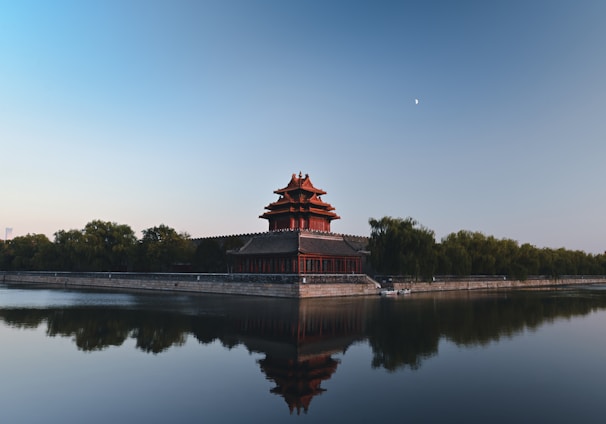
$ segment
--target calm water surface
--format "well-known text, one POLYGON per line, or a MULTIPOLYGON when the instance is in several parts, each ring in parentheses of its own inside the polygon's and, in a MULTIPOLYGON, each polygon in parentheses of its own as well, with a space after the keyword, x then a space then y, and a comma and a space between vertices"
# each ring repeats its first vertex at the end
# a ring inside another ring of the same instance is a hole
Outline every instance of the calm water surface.
POLYGON ((336 422, 493 423, 532 422, 569 423, 603 423, 606 392, 606 286, 550 290, 417 294, 395 298, 327 299, 301 301, 236 297, 62 290, 0 285, 0 415, 6 423, 200 423, 336 422))

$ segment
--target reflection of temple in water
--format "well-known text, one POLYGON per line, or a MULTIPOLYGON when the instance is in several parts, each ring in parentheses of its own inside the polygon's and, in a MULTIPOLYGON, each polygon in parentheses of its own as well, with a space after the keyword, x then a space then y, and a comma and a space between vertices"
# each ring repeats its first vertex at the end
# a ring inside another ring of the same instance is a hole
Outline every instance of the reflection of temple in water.
POLYGON ((284 398, 290 411, 307 412, 313 397, 326 391, 320 386, 336 372, 339 362, 333 355, 343 353, 354 343, 367 338, 368 320, 377 304, 376 298, 277 299, 252 297, 192 296, 172 300, 153 295, 145 298, 140 304, 127 309, 110 307, 100 308, 77 307, 38 309, 0 309, 0 321, 19 327, 35 328, 46 323, 48 336, 71 337, 78 349, 89 352, 122 345, 128 338, 136 340, 136 348, 145 352, 157 354, 173 346, 182 346, 189 333, 201 343, 206 344, 218 340, 225 346, 244 345, 249 351, 266 355, 257 362, 264 376, 276 385, 269 391, 284 398))
POLYGON ((271 393, 277 394, 283 397, 287 403, 291 413, 296 409, 298 415, 303 410, 307 412, 313 397, 325 391, 326 390, 320 387, 322 381, 330 379, 332 375, 336 370, 339 361, 332 358, 330 354, 319 354, 317 357, 300 360, 297 358, 276 358, 268 356, 266 358, 258 361, 262 371, 266 374, 268 378, 276 383, 276 387, 271 389, 271 393))
POLYGON ((270 392, 284 397, 291 413, 296 410, 298 415, 302 411, 306 413, 313 398, 326 390, 320 385, 333 376, 340 362, 331 355, 342 353, 355 342, 364 338, 368 303, 358 301, 347 305, 327 299, 327 302, 314 302, 299 301, 288 303, 283 311, 269 310, 262 314, 257 313, 252 317, 239 320, 236 331, 240 333, 238 337, 250 350, 266 354, 265 358, 258 361, 261 370, 275 385, 270 392))
POLYGON ((362 298, 278 299, 255 297, 194 296, 172 297, 138 294, 136 302, 127 308, 111 305, 102 308, 95 306, 28 308, 0 308, 0 325, 31 329, 46 325, 46 337, 69 337, 78 349, 88 352, 119 346, 129 339, 136 341, 135 348, 144 352, 157 354, 176 346, 182 346, 190 334, 203 345, 219 341, 225 346, 244 345, 249 351, 265 355, 257 363, 264 376, 272 383, 271 393, 281 396, 286 402, 290 411, 307 412, 314 397, 325 392, 328 380, 334 375, 339 365, 339 358, 332 357, 343 353, 355 342, 366 341, 373 352, 372 367, 391 371, 408 368, 417 369, 423 361, 437 353, 440 340, 444 337, 459 346, 484 345, 504 337, 509 338, 527 328, 534 329, 559 317, 567 318, 584 315, 606 308, 606 292, 599 289, 592 290, 575 288, 546 291, 526 291, 419 294, 409 299, 362 298))

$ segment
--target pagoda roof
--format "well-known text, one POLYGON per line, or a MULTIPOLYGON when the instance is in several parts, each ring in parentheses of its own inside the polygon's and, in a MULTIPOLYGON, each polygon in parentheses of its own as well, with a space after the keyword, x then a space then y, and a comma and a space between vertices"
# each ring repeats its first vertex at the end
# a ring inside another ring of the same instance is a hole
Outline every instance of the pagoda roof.
POLYGON ((274 193, 281 194, 291 192, 297 190, 303 190, 314 193, 318 195, 326 194, 326 192, 313 186, 308 174, 303 177, 300 171, 298 176, 293 173, 291 179, 287 186, 281 189, 275 190, 274 193))
POLYGON ((340 217, 335 213, 325 209, 311 208, 307 207, 307 208, 286 207, 279 209, 269 210, 259 217, 266 218, 270 216, 285 214, 310 213, 317 215, 323 215, 331 219, 339 219, 340 217))
POLYGON ((323 190, 315 188, 311 182, 307 173, 304 178, 299 172, 299 176, 292 174, 291 180, 287 186, 273 192, 281 196, 278 200, 265 207, 267 211, 259 217, 267 220, 274 216, 287 215, 309 214, 322 217, 329 222, 332 220, 341 218, 335 213, 331 211, 336 209, 330 204, 323 201, 319 196, 327 193, 323 190))
POLYGON ((269 220, 269 228, 273 231, 299 228, 320 231, 330 231, 330 221, 341 218, 336 213, 332 212, 335 208, 321 199, 320 195, 326 194, 326 192, 313 186, 308 174, 304 178, 300 172, 299 175, 293 174, 287 186, 273 192, 280 196, 278 200, 266 206, 266 211, 258 217, 269 220))
POLYGON ((317 193, 313 193, 309 198, 300 199, 296 199, 288 193, 284 193, 276 202, 271 203, 268 207, 273 207, 281 205, 289 205, 295 203, 309 203, 321 206, 329 210, 334 210, 335 208, 331 205, 323 201, 318 197, 317 193))

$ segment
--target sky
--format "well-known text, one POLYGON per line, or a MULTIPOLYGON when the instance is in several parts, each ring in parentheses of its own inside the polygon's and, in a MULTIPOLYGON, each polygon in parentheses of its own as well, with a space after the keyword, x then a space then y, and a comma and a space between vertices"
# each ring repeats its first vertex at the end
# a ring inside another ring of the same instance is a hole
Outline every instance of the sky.
POLYGON ((334 233, 369 235, 369 218, 410 217, 435 232, 437 242, 454 231, 469 230, 543 247, 606 252, 606 206, 604 164, 606 153, 606 3, 602 1, 515 0, 499 1, 180 0, 0 1, 0 239, 9 227, 13 236, 45 233, 52 241, 57 230, 81 229, 95 218, 128 225, 137 233, 162 223, 194 237, 267 231, 268 223, 258 217, 278 196, 272 192, 287 185, 293 173, 308 174, 315 186, 328 192, 323 198, 342 218, 331 223, 334 233))

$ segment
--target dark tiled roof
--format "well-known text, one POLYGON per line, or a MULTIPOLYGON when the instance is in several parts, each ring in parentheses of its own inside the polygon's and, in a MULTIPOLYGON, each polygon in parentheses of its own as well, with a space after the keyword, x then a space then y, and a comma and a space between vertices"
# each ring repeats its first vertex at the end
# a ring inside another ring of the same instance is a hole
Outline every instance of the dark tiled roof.
POLYGON ((253 236, 241 249, 231 253, 239 255, 259 255, 282 254, 295 254, 298 249, 298 232, 280 232, 272 233, 270 232, 253 236))
POLYGON ((331 236, 329 237, 321 236, 303 235, 300 237, 299 248, 300 252, 306 254, 313 254, 315 253, 324 255, 347 256, 357 256, 358 254, 351 246, 344 241, 342 237, 331 236))
POLYGON ((347 241, 340 235, 308 232, 290 231, 282 232, 271 232, 255 235, 243 246, 239 250, 230 252, 231 254, 240 255, 262 255, 295 254, 298 252, 305 254, 315 254, 339 256, 359 256, 361 253, 357 251, 362 249, 355 244, 347 241))
POLYGON ((365 251, 368 249, 369 239, 368 237, 356 236, 351 236, 343 235, 344 240, 355 250, 358 251, 365 251))

